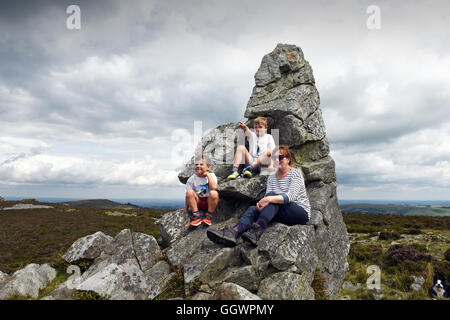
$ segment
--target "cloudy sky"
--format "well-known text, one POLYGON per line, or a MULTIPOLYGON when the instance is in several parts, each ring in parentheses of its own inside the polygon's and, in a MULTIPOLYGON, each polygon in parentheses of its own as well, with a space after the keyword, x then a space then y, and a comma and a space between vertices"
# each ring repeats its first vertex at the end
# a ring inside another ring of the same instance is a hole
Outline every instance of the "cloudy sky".
POLYGON ((0 195, 5 197, 142 198, 182 198, 185 190, 176 178, 181 166, 180 161, 173 161, 174 151, 181 143, 187 152, 194 139, 194 121, 202 121, 203 131, 230 121, 241 121, 254 84, 254 76, 263 56, 273 50, 278 43, 294 44, 301 47, 314 72, 332 155, 336 162, 339 199, 450 200, 450 1, 440 1, 369 1, 153 1, 23 1, 0 1, 0 195), (71 4, 77 4, 81 10, 80 29, 68 29, 76 21, 66 11, 71 4), (379 16, 367 8, 379 7, 379 16), (183 142, 178 139, 180 132, 185 133, 183 142))

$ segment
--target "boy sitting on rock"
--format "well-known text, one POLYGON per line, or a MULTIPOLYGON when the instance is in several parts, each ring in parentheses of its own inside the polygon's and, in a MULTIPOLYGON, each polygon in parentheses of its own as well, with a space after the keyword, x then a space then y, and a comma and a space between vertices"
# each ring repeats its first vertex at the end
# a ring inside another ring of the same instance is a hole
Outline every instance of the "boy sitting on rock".
POLYGON ((210 160, 205 154, 195 157, 195 164, 194 173, 188 180, 186 184, 186 197, 184 210, 187 211, 189 207, 192 212, 190 226, 192 227, 196 227, 202 224, 211 225, 212 214, 213 214, 218 205, 219 197, 217 190, 217 178, 215 174, 209 171, 211 166, 210 160))
POLYGON ((239 128, 243 129, 246 136, 249 142, 249 150, 243 145, 238 146, 235 154, 232 172, 226 179, 231 180, 236 179, 239 175, 239 165, 242 160, 242 156, 244 156, 246 168, 242 172, 243 177, 251 178, 253 174, 258 174, 261 170, 261 166, 267 166, 269 170, 273 170, 273 165, 271 158, 272 151, 276 146, 272 135, 266 133, 268 127, 267 122, 267 118, 263 117, 257 117, 254 121, 254 132, 251 131, 243 122, 238 122, 239 128))

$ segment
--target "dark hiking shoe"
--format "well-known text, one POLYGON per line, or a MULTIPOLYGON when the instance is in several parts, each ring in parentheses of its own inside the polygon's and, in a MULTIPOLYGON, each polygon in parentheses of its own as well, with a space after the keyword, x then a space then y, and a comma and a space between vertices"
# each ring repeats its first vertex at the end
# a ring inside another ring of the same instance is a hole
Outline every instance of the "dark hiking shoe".
POLYGON ((234 247, 236 244, 236 240, 238 236, 237 232, 232 229, 234 228, 230 227, 226 227, 222 229, 215 229, 209 228, 207 231, 207 237, 213 242, 229 247, 234 247))
POLYGON ((250 243, 255 246, 257 246, 257 243, 264 231, 264 230, 259 224, 255 223, 253 223, 251 229, 250 229, 242 234, 242 239, 250 243))

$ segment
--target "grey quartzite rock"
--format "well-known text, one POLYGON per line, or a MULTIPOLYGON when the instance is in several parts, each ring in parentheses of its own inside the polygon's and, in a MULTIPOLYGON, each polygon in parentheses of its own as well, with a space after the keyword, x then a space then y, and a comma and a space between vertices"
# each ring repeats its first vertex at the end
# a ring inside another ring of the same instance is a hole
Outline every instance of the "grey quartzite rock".
POLYGON ((23 268, 13 273, 11 277, 8 277, 6 281, 0 284, 0 300, 4 300, 16 295, 26 297, 37 298, 40 290, 44 289, 56 276, 56 270, 51 267, 47 264, 40 265, 38 264, 30 264, 23 268))
POLYGON ((162 292, 165 285, 171 276, 170 267, 164 262, 158 262, 162 257, 162 253, 154 237, 146 234, 132 232, 128 229, 124 229, 109 242, 99 257, 96 258, 93 265, 82 275, 80 283, 76 286, 76 290, 94 291, 113 300, 133 300, 152 299, 162 292))
POLYGON ((184 212, 171 211, 165 214, 159 219, 156 222, 159 228, 162 239, 165 246, 169 246, 173 244, 177 240, 184 236, 188 231, 190 219, 188 213, 184 212))
POLYGON ((0 271, 0 285, 4 282, 8 280, 9 279, 9 275, 0 271))
POLYGON ((314 299, 314 291, 311 287, 309 282, 306 276, 288 272, 278 272, 264 279, 261 283, 258 292, 258 296, 267 300, 310 300, 314 299))
POLYGON ((70 263, 72 263, 82 259, 88 259, 92 260, 98 257, 105 248, 113 239, 113 237, 105 235, 104 233, 99 231, 93 234, 84 237, 79 239, 73 243, 66 253, 63 255, 63 259, 70 263))
POLYGON ((253 294, 246 289, 236 284, 224 282, 217 288, 214 295, 212 299, 215 300, 260 300, 262 299, 253 294))

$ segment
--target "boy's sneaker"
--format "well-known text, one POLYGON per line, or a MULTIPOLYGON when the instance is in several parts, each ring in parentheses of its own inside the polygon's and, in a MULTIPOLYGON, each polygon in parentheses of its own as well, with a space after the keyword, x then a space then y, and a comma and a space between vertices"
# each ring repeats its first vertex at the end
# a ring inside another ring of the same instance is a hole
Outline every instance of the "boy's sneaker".
POLYGON ((228 181, 236 179, 239 175, 239 173, 236 169, 236 171, 232 171, 234 172, 230 174, 227 178, 228 181))
POLYGON ((211 241, 228 247, 232 247, 236 246, 236 240, 238 236, 238 233, 231 227, 225 227, 225 228, 217 230, 218 229, 208 228, 207 232, 207 236, 211 241))
POLYGON ((189 226, 191 227, 195 227, 199 226, 202 222, 203 219, 202 218, 199 211, 197 211, 191 215, 190 220, 191 220, 189 226))
POLYGON ((202 221, 205 224, 209 226, 211 225, 212 216, 211 213, 207 212, 205 215, 205 216, 202 221))
POLYGON ((242 171, 242 175, 247 178, 251 178, 253 174, 251 171, 246 168, 242 171))

